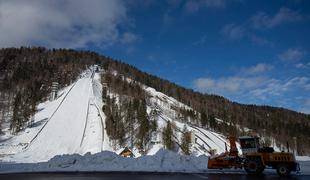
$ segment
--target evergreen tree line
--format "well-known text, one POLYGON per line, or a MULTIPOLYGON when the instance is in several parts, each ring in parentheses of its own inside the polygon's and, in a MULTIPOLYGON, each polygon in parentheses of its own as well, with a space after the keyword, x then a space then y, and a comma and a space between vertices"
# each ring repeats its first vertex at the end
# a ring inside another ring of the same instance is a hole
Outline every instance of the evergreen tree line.
MULTIPOLYGON (((114 146, 118 145, 124 147, 128 141, 132 149, 133 146, 139 147, 142 153, 146 153, 150 144, 152 132, 162 133, 160 132, 157 132, 158 124, 157 126, 158 114, 154 109, 148 115, 147 110, 147 106, 146 102, 148 97, 142 89, 140 83, 133 81, 128 81, 121 75, 114 75, 110 72, 105 72, 102 77, 102 83, 107 84, 107 89, 103 88, 103 97, 106 104, 103 108, 107 118, 106 121, 106 127, 107 133, 114 144, 114 146), (110 92, 115 95, 118 97, 110 97, 107 92, 110 92)), ((176 147, 176 143, 174 139, 175 135, 173 128, 169 121, 163 130, 162 135, 163 139, 162 140, 165 148, 171 150, 175 150, 176 147)), ((182 132, 181 149, 184 154, 190 154, 190 134, 185 128, 182 132)))
POLYGON ((191 143, 194 143, 192 142, 191 141, 191 132, 187 130, 186 126, 185 125, 181 132, 181 139, 179 140, 177 139, 176 134, 176 128, 174 124, 169 121, 168 121, 166 125, 163 129, 162 134, 162 141, 165 148, 172 151, 176 151, 179 147, 181 151, 181 152, 186 155, 190 155, 191 153, 191 143), (180 141, 180 143, 176 143, 179 141, 180 141))
POLYGON ((106 129, 110 139, 115 140, 114 144, 117 144, 123 147, 128 141, 132 149, 135 145, 140 149, 142 153, 147 151, 151 136, 152 132, 156 131, 157 125, 154 120, 151 120, 147 113, 147 108, 145 96, 144 92, 139 85, 135 82, 129 82, 123 79, 117 75, 113 75, 109 73, 104 73, 101 81, 108 85, 108 90, 103 90, 106 92, 113 92, 113 94, 117 94, 117 101, 115 97, 111 97, 107 94, 103 97, 106 104, 103 108, 105 113, 107 117, 106 122, 106 129))

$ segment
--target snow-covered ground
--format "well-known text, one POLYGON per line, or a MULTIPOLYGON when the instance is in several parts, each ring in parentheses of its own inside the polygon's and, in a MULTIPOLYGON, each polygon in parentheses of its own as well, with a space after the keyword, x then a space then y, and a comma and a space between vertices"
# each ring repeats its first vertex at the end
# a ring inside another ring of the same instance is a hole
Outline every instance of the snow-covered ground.
POLYGON ((33 125, 30 127, 28 127, 24 130, 16 135, 11 134, 9 128, 4 129, 5 134, 1 136, 0 137, 0 157, 2 157, 6 155, 13 154, 20 152, 32 139, 42 128, 52 116, 58 107, 60 107, 61 103, 70 90, 74 87, 75 84, 73 84, 69 86, 58 92, 60 93, 59 97, 54 101, 47 101, 38 105, 37 109, 37 113, 35 114, 34 121, 33 125))

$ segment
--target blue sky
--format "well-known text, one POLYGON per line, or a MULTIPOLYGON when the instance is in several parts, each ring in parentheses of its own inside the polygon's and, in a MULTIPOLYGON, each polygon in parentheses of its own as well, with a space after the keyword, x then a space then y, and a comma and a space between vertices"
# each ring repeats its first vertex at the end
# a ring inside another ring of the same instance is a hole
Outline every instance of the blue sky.
POLYGON ((136 66, 140 69, 186 87, 202 92, 222 95, 234 101, 251 104, 264 104, 283 107, 310 114, 310 1, 304 0, 276 0, 272 1, 252 0, 129 0, 96 0, 84 1, 80 0, 52 1, 43 0, 39 1, 31 0, 26 2, 21 0, 0 1, 0 47, 40 45, 44 46, 92 50, 115 58, 136 66))

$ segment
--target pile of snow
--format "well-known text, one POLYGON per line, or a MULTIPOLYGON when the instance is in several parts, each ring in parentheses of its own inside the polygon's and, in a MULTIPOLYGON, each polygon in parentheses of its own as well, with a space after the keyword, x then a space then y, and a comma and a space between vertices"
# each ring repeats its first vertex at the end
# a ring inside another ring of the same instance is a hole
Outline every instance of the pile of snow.
POLYGON ((92 154, 88 153, 83 156, 78 154, 68 155, 62 155, 56 156, 47 162, 38 163, 20 164, 14 164, 6 163, 0 164, 0 173, 27 172, 36 172, 73 171, 79 171, 83 172, 88 171, 94 172, 95 171, 110 171, 108 172, 114 171, 121 172, 119 171, 128 172, 128 171, 135 172, 198 172, 207 172, 207 167, 208 157, 206 156, 194 157, 196 156, 183 156, 173 152, 161 149, 155 155, 151 156, 142 156, 138 158, 127 158, 120 156, 113 152, 105 151, 96 154, 92 154))
POLYGON ((296 160, 299 161, 310 161, 310 157, 308 156, 296 156, 296 160))
MULTIPOLYGON (((78 154, 68 155, 60 155, 56 156, 47 162, 35 163, 22 163, 18 164, 14 163, 6 163, 4 162, 0 163, 0 174, 6 173, 35 172, 158 172, 191 173, 245 173, 245 171, 241 169, 207 170, 208 157, 203 155, 198 157, 194 156, 183 156, 173 152, 162 149, 160 149, 157 153, 151 156, 142 156, 138 158, 127 158, 120 156, 113 152, 105 151, 99 153, 93 154, 88 153, 82 156, 78 154)), ((310 175, 310 161, 299 161, 301 169, 300 175, 310 175)), ((263 174, 276 174, 275 170, 267 169, 263 174)), ((302 156, 301 159, 306 160, 302 156)))

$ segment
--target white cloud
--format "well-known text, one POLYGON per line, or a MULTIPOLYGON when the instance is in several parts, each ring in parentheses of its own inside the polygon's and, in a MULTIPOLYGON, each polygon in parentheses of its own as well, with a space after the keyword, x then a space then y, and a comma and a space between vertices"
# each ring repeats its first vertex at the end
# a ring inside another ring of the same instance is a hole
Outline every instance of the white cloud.
POLYGON ((186 11, 186 12, 193 13, 197 12, 198 11, 203 8, 209 7, 214 8, 222 8, 226 6, 226 1, 224 0, 189 0, 187 1, 186 2, 184 6, 186 11))
POLYGON ((310 68, 310 62, 306 63, 299 63, 295 64, 295 67, 298 68, 302 69, 306 69, 310 68))
POLYGON ((249 37, 252 42, 252 43, 263 46, 265 45, 266 46, 273 47, 274 45, 274 43, 265 38, 257 36, 258 35, 253 34, 251 35, 249 35, 249 37))
POLYGON ((201 36, 203 37, 199 37, 201 38, 196 41, 192 43, 192 45, 197 46, 204 45, 207 41, 207 36, 205 35, 201 36))
POLYGON ((120 39, 120 42, 123 44, 129 44, 135 42, 139 40, 139 37, 138 36, 134 34, 129 32, 124 32, 126 33, 123 33, 120 39))
POLYGON ((201 92, 221 95, 235 101, 243 103, 267 104, 277 106, 289 108, 293 108, 302 112, 309 112, 310 107, 303 104, 303 99, 309 99, 310 85, 310 77, 302 76, 298 76, 285 79, 272 78, 268 72, 275 68, 269 64, 260 63, 253 66, 240 68, 239 67, 236 73, 229 76, 224 76, 216 78, 208 77, 201 77, 193 81, 193 88, 201 92), (295 99, 297 94, 300 99, 295 99))
POLYGON ((287 92, 297 90, 295 89, 300 90, 302 89, 308 91, 310 90, 310 79, 306 77, 295 77, 284 81, 283 79, 283 81, 275 79, 269 79, 266 84, 266 86, 263 86, 259 88, 249 91, 249 93, 255 97, 262 99, 266 99, 271 97, 274 96, 280 96, 286 93, 287 92))
POLYGON ((253 66, 247 67, 239 68, 237 74, 230 76, 226 77, 216 78, 205 77, 196 79, 193 83, 195 88, 200 91, 205 92, 224 95, 237 94, 241 94, 250 90, 259 88, 266 85, 266 83, 269 79, 263 74, 273 69, 273 66, 269 64, 260 63, 253 66))
POLYGON ((246 39, 250 41, 254 44, 256 45, 273 47, 274 45, 274 43, 265 38, 258 36, 252 32, 248 30, 248 24, 246 23, 240 25, 232 23, 228 24, 227 24, 221 29, 220 33, 226 37, 231 40, 235 40, 246 39))
POLYGON ((273 69, 273 66, 269 64, 260 63, 258 64, 257 65, 246 68, 241 68, 241 73, 242 73, 246 75, 254 75, 265 72, 269 71, 273 69))
POLYGON ((232 40, 241 39, 244 35, 245 31, 243 27, 235 24, 228 24, 226 25, 222 28, 221 33, 227 37, 232 40))
POLYGON ((302 112, 308 112, 309 114, 310 107, 308 103, 303 105, 292 99, 291 93, 292 94, 300 93, 302 98, 309 98, 309 95, 304 93, 310 91, 310 79, 307 77, 296 77, 286 80, 282 80, 271 78, 264 76, 227 76, 229 77, 213 78, 208 77, 196 79, 193 83, 194 89, 199 90, 197 91, 213 94, 217 94, 242 103, 272 104, 276 106, 287 107, 295 107, 295 110, 298 110, 302 112))
POLYGON ((281 24, 299 21, 303 19, 303 17, 299 12, 283 7, 279 9, 279 10, 275 15, 271 16, 267 14, 264 12, 260 12, 250 18, 250 20, 240 25, 232 23, 228 24, 227 24, 222 28, 220 32, 227 37, 232 40, 238 40, 244 38, 250 40, 253 44, 266 46, 273 47, 274 43, 271 41, 263 37, 258 36, 250 30, 249 29, 252 25, 254 28, 261 29, 266 29, 275 27, 281 24))
POLYGON ((246 77, 236 76, 232 76, 230 77, 223 77, 218 79, 206 78, 199 78, 194 81, 194 85, 195 89, 200 90, 198 91, 206 92, 214 94, 229 95, 234 94, 239 94, 250 89, 258 87, 267 80, 263 77, 246 77))
POLYGON ((8 1, 0 1, 0 47, 38 45, 50 47, 67 47, 72 48, 83 47, 90 43, 99 46, 107 46, 119 41, 123 37, 125 41, 131 40, 134 38, 120 32, 119 27, 127 23, 127 10, 122 0, 71 0, 61 1, 39 0, 12 0, 8 1))
POLYGON ((252 23, 255 28, 272 28, 284 23, 293 22, 298 21, 302 19, 302 16, 297 12, 287 8, 283 7, 273 16, 271 16, 267 14, 264 12, 260 12, 251 18, 252 23))
POLYGON ((306 65, 302 63, 295 64, 295 67, 298 68, 307 68, 307 66, 306 65))
POLYGON ((293 48, 291 48, 282 53, 278 55, 279 59, 283 60, 284 61, 292 62, 296 61, 295 62, 300 60, 304 57, 305 53, 305 52, 299 49, 293 48))
POLYGON ((256 98, 263 99, 261 100, 265 100, 270 96, 278 96, 283 92, 281 91, 285 91, 285 89, 283 89, 280 81, 275 79, 269 79, 265 82, 267 82, 265 85, 255 89, 250 90, 249 93, 251 95, 256 98))

